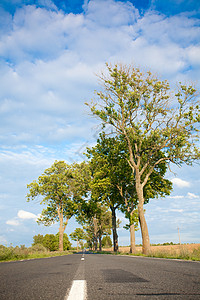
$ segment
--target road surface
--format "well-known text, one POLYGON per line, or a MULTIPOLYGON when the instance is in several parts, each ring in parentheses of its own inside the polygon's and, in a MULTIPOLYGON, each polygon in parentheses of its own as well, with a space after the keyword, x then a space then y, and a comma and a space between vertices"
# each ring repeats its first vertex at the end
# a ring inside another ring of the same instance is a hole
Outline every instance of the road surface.
POLYGON ((76 254, 59 257, 0 263, 0 300, 27 300, 31 299, 58 300, 97 300, 138 299, 192 299, 190 300, 200 299, 200 263, 184 261, 135 257, 106 255, 92 254, 76 254))

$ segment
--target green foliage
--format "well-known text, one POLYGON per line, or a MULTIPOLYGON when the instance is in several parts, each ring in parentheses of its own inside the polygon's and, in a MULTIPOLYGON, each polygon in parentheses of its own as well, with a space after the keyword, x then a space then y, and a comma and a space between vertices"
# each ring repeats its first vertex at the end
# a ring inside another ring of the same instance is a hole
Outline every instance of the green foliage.
MULTIPOLYGON (((57 235, 51 234, 47 234, 44 236, 39 234, 34 236, 33 238, 34 242, 32 245, 32 249, 34 250, 35 249, 39 251, 39 250, 41 246, 41 251, 43 246, 44 249, 48 249, 50 251, 55 251, 59 250, 59 233, 55 234, 57 235)), ((63 235, 63 249, 64 251, 72 249, 71 248, 71 244, 69 240, 68 236, 65 232, 63 235)))
MULTIPOLYGON (((65 232, 63 235, 63 251, 70 250, 71 248, 71 244, 69 240, 68 236, 65 232)), ((57 251, 59 248, 59 232, 58 234, 57 232, 56 237, 57 251)))
POLYGON ((14 247, 10 246, 11 247, 6 247, 2 245, 0 245, 0 261, 16 260, 19 259, 26 259, 28 256, 28 249, 23 245, 14 247))
POLYGON ((29 248, 30 252, 33 253, 41 253, 39 252, 43 253, 48 251, 43 244, 37 243, 35 244, 33 244, 32 247, 29 248))
POLYGON ((33 238, 33 244, 31 245, 41 244, 42 246, 44 238, 43 235, 39 234, 37 236, 36 234, 33 238))
POLYGON ((128 154, 127 160, 134 179, 138 204, 138 210, 140 223, 142 231, 143 245, 144 252, 147 253, 150 249, 150 243, 148 234, 148 230, 145 219, 143 205, 147 199, 169 194, 171 189, 171 183, 163 177, 170 163, 174 163, 180 166, 184 163, 190 165, 200 158, 200 153, 198 145, 199 139, 200 106, 196 91, 193 87, 180 84, 178 91, 172 93, 168 82, 160 80, 149 72, 143 74, 139 69, 132 66, 115 65, 113 66, 107 64, 107 75, 101 74, 100 78, 102 82, 103 90, 96 92, 100 102, 88 104, 93 114, 102 121, 103 128, 107 125, 112 125, 116 137, 122 137, 126 143, 128 154))
POLYGON ((80 224, 84 225, 85 233, 85 239, 89 248, 97 248, 98 241, 98 239, 100 244, 101 240, 102 236, 106 234, 106 235, 111 233, 112 221, 111 216, 111 212, 109 211, 107 206, 103 205, 99 202, 97 202, 92 199, 89 199, 91 200, 85 202, 82 206, 81 214, 77 217, 77 220, 80 224))
POLYGON ((13 256, 13 247, 6 247, 2 245, 0 245, 0 261, 4 260, 8 260, 12 258, 13 256))
POLYGON ((111 236, 104 236, 102 239, 102 247, 107 248, 113 247, 112 246, 112 241, 110 237, 111 236))
POLYGON ((80 241, 85 239, 85 233, 83 229, 81 228, 77 228, 70 234, 70 238, 74 241, 80 241))
POLYGON ((126 175, 125 177, 127 165, 124 156, 124 152, 121 143, 115 138, 106 138, 105 133, 101 133, 97 142, 96 146, 90 149, 87 149, 87 155, 90 160, 90 165, 92 170, 93 176, 91 183, 92 197, 97 201, 102 201, 106 206, 118 207, 123 204, 122 198, 119 193, 118 185, 125 182, 128 184, 129 181, 126 175))
POLYGON ((64 161, 55 161, 55 163, 49 168, 45 170, 43 174, 39 177, 37 182, 35 181, 28 185, 29 192, 27 195, 27 201, 33 200, 38 197, 42 196, 41 204, 46 204, 47 208, 42 211, 42 215, 38 220, 38 222, 48 226, 55 222, 60 221, 60 217, 63 216, 67 220, 72 217, 75 212, 77 207, 72 198, 73 194, 71 184, 72 186, 72 173, 71 166, 66 164, 64 161))
POLYGON ((154 168, 160 160, 157 156, 158 151, 162 151, 163 156, 161 161, 170 161, 180 165, 183 163, 191 164, 194 160, 199 159, 200 155, 197 143, 199 137, 198 132, 200 117, 200 109, 199 102, 195 88, 190 85, 187 86, 180 83, 178 91, 172 92, 167 81, 161 81, 149 72, 143 74, 139 69, 132 66, 120 65, 111 66, 107 65, 108 76, 100 75, 104 90, 97 92, 100 102, 88 104, 93 114, 102 120, 102 124, 111 124, 116 130, 120 134, 124 135, 129 146, 129 142, 134 145, 133 154, 136 165, 139 157, 141 161, 141 170, 148 172, 150 171, 149 166, 154 168))
POLYGON ((84 230, 81 228, 77 228, 70 234, 70 238, 74 241, 77 241, 77 251, 78 249, 78 244, 80 244, 82 249, 84 248, 84 245, 83 240, 87 239, 86 238, 86 236, 84 230))
MULTIPOLYGON (((56 222, 60 222, 59 232, 60 230, 60 236, 61 238, 67 225, 68 221, 76 212, 78 207, 77 203, 74 199, 77 195, 74 190, 73 166, 68 165, 63 161, 56 161, 50 168, 46 169, 42 175, 35 181, 28 185, 29 192, 27 195, 27 201, 34 200, 35 198, 42 197, 41 204, 46 204, 47 207, 42 211, 40 218, 38 218, 38 224, 42 223, 46 226, 50 226, 52 224, 56 222)), ((54 242, 50 246, 46 236, 46 240, 42 242, 49 249, 55 250, 54 242)), ((59 250, 63 251, 62 238, 59 244, 59 250)))
POLYGON ((43 245, 39 244, 35 244, 34 246, 27 248, 23 245, 19 247, 19 246, 14 247, 10 246, 11 247, 6 247, 2 245, 0 245, 0 261, 8 261, 19 260, 36 258, 49 257, 62 255, 66 255, 72 253, 68 251, 68 252, 65 251, 61 252, 53 251, 55 252, 49 252, 43 245))
POLYGON ((47 234, 44 236, 43 243, 44 247, 48 249, 50 251, 54 251, 58 250, 58 242, 56 236, 52 234, 47 234))

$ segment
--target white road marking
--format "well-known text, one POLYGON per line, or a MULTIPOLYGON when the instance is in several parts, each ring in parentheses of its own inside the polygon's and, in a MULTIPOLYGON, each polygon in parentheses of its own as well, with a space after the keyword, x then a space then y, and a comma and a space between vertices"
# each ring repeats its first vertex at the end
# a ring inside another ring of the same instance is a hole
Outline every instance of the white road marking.
POLYGON ((84 257, 82 257, 81 260, 84 260, 84 257))
POLYGON ((86 300, 87 298, 87 292, 86 281, 84 280, 74 280, 72 284, 72 286, 68 295, 66 295, 65 300, 86 300))

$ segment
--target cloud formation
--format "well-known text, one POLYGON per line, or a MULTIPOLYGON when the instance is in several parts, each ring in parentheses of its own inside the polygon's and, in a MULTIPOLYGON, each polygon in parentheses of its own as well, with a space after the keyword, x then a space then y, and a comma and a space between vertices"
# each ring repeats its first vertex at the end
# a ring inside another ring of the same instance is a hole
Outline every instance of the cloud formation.
POLYGON ((190 187, 190 182, 183 180, 179 178, 174 178, 171 180, 173 184, 180 188, 189 187, 190 187))
POLYGON ((188 192, 187 195, 190 199, 198 199, 199 197, 200 196, 196 195, 193 193, 188 192))
POLYGON ((112 0, 100 1, 94 0, 87 3, 84 14, 67 14, 60 10, 51 10, 33 5, 23 6, 17 10, 12 19, 8 14, 6 18, 10 25, 2 31, 0 41, 1 69, 0 94, 1 100, 0 107, 1 123, 4 123, 4 129, 0 134, 0 140, 4 143, 27 143, 44 141, 53 143, 65 140, 71 140, 87 136, 91 125, 84 114, 84 101, 89 99, 92 95, 97 83, 94 73, 102 69, 106 61, 116 62, 121 61, 128 63, 132 62, 157 72, 170 79, 175 80, 190 78, 195 79, 199 77, 198 65, 200 64, 199 54, 200 50, 198 39, 200 35, 200 21, 194 16, 185 14, 168 17, 152 10, 147 11, 143 15, 129 2, 117 2, 112 0))
POLYGON ((23 210, 19 210, 17 216, 18 214, 18 218, 21 219, 32 219, 36 220, 39 216, 40 215, 36 215, 30 212, 25 211, 23 210))
MULTIPOLYGON (((39 206, 35 214, 30 213, 24 204, 27 191, 26 185, 36 178, 57 159, 70 162, 83 160, 82 151, 96 140, 95 129, 98 122, 90 117, 84 103, 94 97, 93 91, 99 88, 96 74, 103 70, 106 62, 117 63, 133 63, 143 69, 150 69, 164 79, 168 79, 173 86, 179 81, 195 81, 199 87, 200 69, 200 26, 199 11, 195 0, 167 1, 158 0, 146 1, 83 0, 67 1, 67 7, 63 1, 23 0, 2 0, 0 12, 0 139, 1 146, 0 153, 0 195, 3 205, 0 209, 3 213, 1 219, 2 224, 13 226, 29 222, 22 222, 29 219, 34 221, 41 208, 39 206), (12 218, 12 213, 19 215, 12 218), (15 204, 16 211, 12 212, 15 204)), ((186 207, 188 213, 183 212, 182 221, 191 211, 192 220, 196 222, 197 218, 192 208, 192 202, 197 208, 199 190, 198 185, 190 184, 198 178, 199 171, 182 173, 173 179, 175 196, 168 197, 173 218, 175 213, 186 207), (176 188, 184 188, 185 196, 177 194, 176 188), (192 186, 192 190, 186 190, 192 186)), ((0 236, 7 232, 7 227, 0 226, 0 236)), ((159 222, 170 220, 170 212, 159 222)), ((157 207, 162 207, 163 202, 153 208, 151 219, 157 207)), ((31 226, 29 235, 33 234, 31 226)))
POLYGON ((16 219, 10 219, 12 220, 7 220, 6 223, 8 225, 15 226, 19 226, 20 224, 20 222, 16 219))

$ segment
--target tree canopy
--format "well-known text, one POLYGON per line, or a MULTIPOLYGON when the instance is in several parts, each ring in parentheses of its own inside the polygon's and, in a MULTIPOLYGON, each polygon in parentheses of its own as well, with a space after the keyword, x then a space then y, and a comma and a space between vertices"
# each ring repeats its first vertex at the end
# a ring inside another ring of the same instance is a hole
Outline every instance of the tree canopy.
POLYGON ((73 187, 72 167, 68 165, 63 161, 55 161, 55 163, 49 168, 45 170, 43 174, 39 177, 37 181, 35 180, 27 186, 30 192, 27 195, 27 201, 35 200, 34 199, 42 196, 41 204, 45 204, 47 207, 42 211, 41 215, 38 219, 38 223, 42 223, 46 226, 49 226, 55 222, 59 222, 60 225, 59 230, 59 250, 62 251, 63 249, 63 234, 70 218, 74 215, 77 209, 77 203, 73 199, 73 192, 72 185, 73 187))

